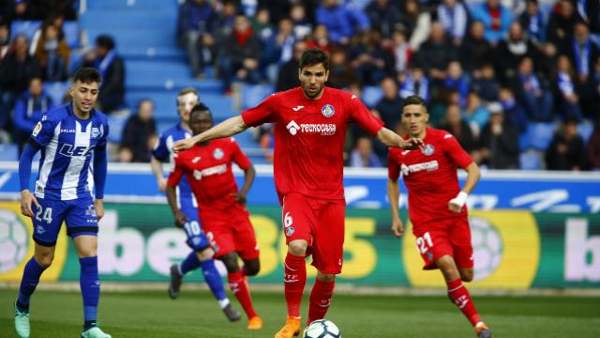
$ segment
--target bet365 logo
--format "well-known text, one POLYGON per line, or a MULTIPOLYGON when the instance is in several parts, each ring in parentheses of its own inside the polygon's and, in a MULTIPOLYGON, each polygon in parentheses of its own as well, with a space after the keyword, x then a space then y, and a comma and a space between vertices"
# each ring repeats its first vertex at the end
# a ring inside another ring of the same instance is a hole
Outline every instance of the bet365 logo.
POLYGON ((26 257, 28 246, 28 234, 26 225, 22 223, 16 214, 12 211, 0 209, 0 274, 11 270, 18 266, 26 257))

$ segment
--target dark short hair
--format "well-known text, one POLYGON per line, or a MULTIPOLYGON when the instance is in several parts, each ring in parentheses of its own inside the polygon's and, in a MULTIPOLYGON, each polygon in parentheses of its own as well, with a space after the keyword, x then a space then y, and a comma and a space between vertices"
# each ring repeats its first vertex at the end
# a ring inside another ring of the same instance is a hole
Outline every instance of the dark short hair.
POLYGON ((208 106, 205 104, 201 102, 198 102, 192 109, 190 113, 190 119, 194 114, 203 113, 208 113, 212 121, 212 114, 208 106))
POLYGON ((100 47, 106 48, 107 50, 111 50, 115 48, 115 43, 113 39, 110 35, 104 34, 102 34, 97 37, 95 41, 96 45, 100 47))
POLYGON ((90 67, 81 67, 75 73, 73 78, 73 82, 75 82, 79 81, 83 83, 89 83, 96 82, 99 84, 101 83, 102 79, 101 75, 97 69, 90 67))
POLYGON ((416 95, 412 95, 405 98, 402 105, 402 112, 406 106, 411 105, 420 105, 426 108, 426 104, 425 102, 420 96, 416 95))
POLYGON ((327 54, 323 51, 319 49, 315 48, 311 48, 304 51, 300 59, 299 65, 300 69, 309 66, 318 65, 316 64, 322 63, 324 67, 328 72, 329 68, 329 58, 327 54))

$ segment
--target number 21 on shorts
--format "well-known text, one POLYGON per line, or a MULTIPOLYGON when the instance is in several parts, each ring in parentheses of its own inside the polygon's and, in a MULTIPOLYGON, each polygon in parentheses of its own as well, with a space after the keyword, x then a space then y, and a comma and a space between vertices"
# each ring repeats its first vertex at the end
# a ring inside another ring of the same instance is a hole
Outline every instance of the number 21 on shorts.
POLYGON ((418 249, 422 255, 423 254, 426 253, 429 249, 433 247, 433 243, 429 232, 425 232, 422 237, 417 237, 416 242, 418 249))

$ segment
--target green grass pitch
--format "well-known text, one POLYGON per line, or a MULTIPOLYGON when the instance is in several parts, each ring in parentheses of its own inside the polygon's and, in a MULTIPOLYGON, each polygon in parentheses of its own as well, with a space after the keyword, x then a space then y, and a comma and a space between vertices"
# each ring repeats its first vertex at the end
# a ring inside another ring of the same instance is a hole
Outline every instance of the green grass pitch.
MULTIPOLYGON (((115 338, 200 338, 271 337, 283 322, 285 315, 283 294, 261 292, 254 295, 255 307, 266 322, 262 331, 252 332, 246 330, 246 319, 236 323, 227 322, 211 295, 204 291, 188 291, 184 289, 179 299, 173 301, 168 298, 166 292, 151 291, 137 292, 104 292, 101 297, 99 314, 101 327, 115 338)), ((340 327, 344 338, 374 337, 381 338, 456 338, 475 337, 468 323, 445 296, 368 296, 341 294, 336 296, 327 317, 340 327)), ((475 299, 478 310, 493 329, 494 337, 522 338, 600 338, 600 297, 480 296, 475 299)), ((81 327, 82 305, 79 293, 40 290, 32 297, 32 338, 78 338, 81 327)), ((0 338, 16 338, 13 327, 13 302, 17 290, 0 290, 2 309, 0 313, 0 338)), ((302 307, 306 310, 307 302, 306 296, 302 307)), ((236 308, 240 308, 238 303, 234 301, 236 308)))

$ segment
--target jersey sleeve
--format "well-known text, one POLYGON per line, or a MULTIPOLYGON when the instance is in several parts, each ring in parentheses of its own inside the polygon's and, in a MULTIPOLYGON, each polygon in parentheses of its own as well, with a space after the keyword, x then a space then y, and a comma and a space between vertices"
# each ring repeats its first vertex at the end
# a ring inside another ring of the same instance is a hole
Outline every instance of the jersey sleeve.
POLYGON ((248 126, 256 126, 265 123, 274 121, 276 112, 275 107, 275 103, 278 97, 274 94, 264 100, 257 106, 249 109, 241 113, 241 116, 244 122, 248 126))
POLYGON ((101 128, 100 135, 101 135, 99 140, 97 144, 98 147, 105 147, 107 143, 109 131, 109 125, 107 120, 104 120, 100 127, 101 128))
POLYGON ((453 162, 459 167, 464 169, 472 163, 473 161, 469 154, 464 150, 455 137, 450 134, 445 134, 443 137, 444 147, 445 145, 446 152, 453 162))
POLYGON ((41 146, 45 146, 49 144, 52 139, 54 135, 54 130, 58 122, 50 120, 47 115, 43 115, 41 119, 35 126, 32 132, 31 137, 37 144, 41 146))
POLYGON ((178 185, 181 179, 185 172, 185 161, 184 157, 182 153, 176 153, 174 156, 174 167, 168 178, 167 183, 168 187, 174 187, 178 185))
POLYGON ((241 149, 237 143, 233 138, 231 141, 232 152, 233 154, 232 159, 234 163, 243 170, 245 170, 249 169, 252 165, 251 161, 250 160, 247 156, 241 149))
POLYGON ((388 178, 394 182, 398 180, 400 175, 400 168, 399 164, 395 159, 393 155, 393 151, 391 149, 388 153, 388 178))
POLYGON ((160 136, 156 142, 156 143, 152 151, 152 155, 158 160, 164 162, 168 160, 169 154, 170 153, 168 147, 167 142, 167 138, 165 133, 164 133, 160 135, 160 136))
POLYGON ((372 135, 376 135, 383 126, 383 124, 364 104, 361 100, 354 95, 352 95, 347 103, 347 106, 350 111, 350 118, 354 121, 358 123, 361 127, 372 135))

